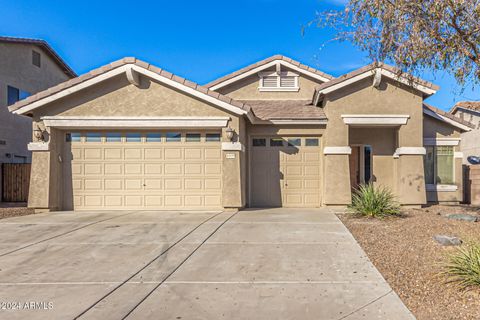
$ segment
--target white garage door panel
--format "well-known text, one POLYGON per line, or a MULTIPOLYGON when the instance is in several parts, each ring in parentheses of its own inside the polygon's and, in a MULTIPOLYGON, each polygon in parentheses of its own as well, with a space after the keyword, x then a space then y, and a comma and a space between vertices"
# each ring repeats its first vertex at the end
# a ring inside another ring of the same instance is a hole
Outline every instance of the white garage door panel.
POLYGON ((125 209, 219 209, 222 204, 222 172, 220 142, 169 142, 155 143, 141 142, 137 143, 129 142, 73 142, 67 144, 67 151, 71 156, 71 160, 66 165, 71 167, 71 181, 66 182, 67 186, 71 185, 74 209, 79 210, 120 208, 125 209))

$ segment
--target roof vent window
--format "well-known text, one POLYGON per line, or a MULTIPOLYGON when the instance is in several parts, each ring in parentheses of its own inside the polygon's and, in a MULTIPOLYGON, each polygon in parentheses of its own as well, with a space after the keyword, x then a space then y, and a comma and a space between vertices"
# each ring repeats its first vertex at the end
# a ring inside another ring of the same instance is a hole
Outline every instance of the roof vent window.
POLYGON ((275 72, 270 73, 259 73, 260 80, 259 87, 259 91, 299 91, 298 82, 298 75, 291 72, 282 72, 279 74, 275 72))

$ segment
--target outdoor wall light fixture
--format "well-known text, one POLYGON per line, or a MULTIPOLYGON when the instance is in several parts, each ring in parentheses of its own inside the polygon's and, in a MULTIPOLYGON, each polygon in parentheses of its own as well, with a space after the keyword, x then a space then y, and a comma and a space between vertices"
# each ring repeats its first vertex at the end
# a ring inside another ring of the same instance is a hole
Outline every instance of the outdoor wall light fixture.
POLYGON ((38 128, 34 130, 34 135, 38 142, 39 141, 43 141, 44 139, 43 133, 41 129, 39 128, 38 128))
POLYGON ((226 136, 229 141, 233 142, 234 135, 235 133, 234 129, 233 129, 230 127, 229 126, 226 130, 226 136))

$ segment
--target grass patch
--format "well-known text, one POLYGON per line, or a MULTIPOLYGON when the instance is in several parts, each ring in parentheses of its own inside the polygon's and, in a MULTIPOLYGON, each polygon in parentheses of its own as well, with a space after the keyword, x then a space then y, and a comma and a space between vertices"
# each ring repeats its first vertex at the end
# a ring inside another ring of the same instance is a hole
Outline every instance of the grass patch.
POLYGON ((354 191, 352 197, 352 203, 348 207, 352 213, 358 216, 371 217, 378 217, 395 216, 400 214, 400 206, 389 188, 381 186, 377 187, 370 183, 360 185, 359 188, 354 191))
POLYGON ((475 289, 480 289, 480 242, 472 242, 458 249, 447 257, 447 262, 443 267, 444 271, 442 272, 447 278, 447 283, 451 283, 456 285, 463 291, 467 291, 475 289))

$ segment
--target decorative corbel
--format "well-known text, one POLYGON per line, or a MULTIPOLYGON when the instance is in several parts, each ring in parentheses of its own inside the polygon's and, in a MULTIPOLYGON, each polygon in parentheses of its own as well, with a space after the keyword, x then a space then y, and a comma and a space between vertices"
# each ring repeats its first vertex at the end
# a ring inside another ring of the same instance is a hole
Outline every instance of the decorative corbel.
POLYGON ((380 86, 382 78, 381 69, 376 67, 373 82, 373 86, 378 89, 380 86))
POLYGON ((132 66, 131 66, 126 69, 126 75, 129 82, 137 87, 140 86, 140 78, 138 72, 134 71, 132 66))

